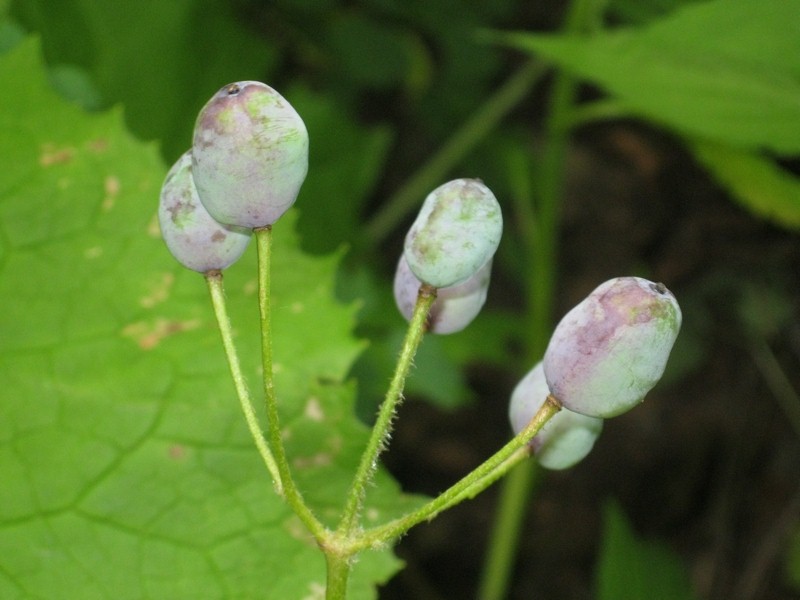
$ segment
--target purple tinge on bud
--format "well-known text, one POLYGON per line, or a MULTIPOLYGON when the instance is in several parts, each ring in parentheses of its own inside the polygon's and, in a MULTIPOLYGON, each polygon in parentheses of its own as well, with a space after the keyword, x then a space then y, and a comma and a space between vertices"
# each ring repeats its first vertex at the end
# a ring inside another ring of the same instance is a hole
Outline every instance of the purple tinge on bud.
MULTIPOLYGON (((463 330, 479 313, 485 302, 491 274, 491 259, 478 272, 461 284, 439 289, 435 300, 429 312, 428 322, 430 332, 438 334, 449 334, 463 330)), ((394 295, 398 308, 403 316, 410 321, 422 283, 410 269, 404 256, 401 256, 396 270, 394 282, 394 295)))
MULTIPOLYGON (((583 459, 591 450, 602 429, 603 423, 602 419, 576 413, 566 409, 562 409, 552 417, 532 439, 531 444, 537 460, 543 467, 554 470, 570 468, 583 459)), ((519 382, 512 393, 509 408, 509 417, 513 432, 517 434, 522 431, 542 406, 550 392, 544 374, 543 363, 539 362, 519 382)))
POLYGON ((544 357, 544 372, 551 393, 567 408, 583 414, 600 417, 611 417, 625 412, 640 402, 661 377, 680 328, 682 315, 675 297, 663 284, 636 277, 620 277, 603 283, 563 318, 554 331, 544 357))
POLYGON ((466 281, 492 258, 498 246, 502 233, 502 216, 500 206, 493 193, 479 179, 457 179, 442 185, 428 195, 405 239, 404 254, 410 268, 418 279, 437 288, 450 287, 466 281))
POLYGON ((211 215, 217 220, 227 224, 250 228, 262 227, 273 224, 295 201, 308 170, 308 134, 303 120, 290 104, 276 91, 262 82, 244 81, 227 85, 211 98, 198 115, 193 136, 193 174, 200 198, 211 215))
POLYGON ((191 152, 189 150, 181 156, 167 174, 161 190, 158 215, 162 236, 168 248, 175 258, 187 268, 200 272, 224 269, 237 260, 245 250, 251 238, 251 231, 244 229, 220 224, 212 218, 199 200, 192 176, 191 152))

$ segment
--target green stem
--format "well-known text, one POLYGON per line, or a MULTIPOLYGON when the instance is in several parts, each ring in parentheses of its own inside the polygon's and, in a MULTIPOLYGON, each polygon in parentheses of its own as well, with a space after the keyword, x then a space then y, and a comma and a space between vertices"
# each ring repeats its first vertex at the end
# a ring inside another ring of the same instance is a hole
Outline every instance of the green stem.
POLYGON ((281 478, 276 462, 259 425, 252 400, 243 375, 233 339, 231 323, 227 312, 224 291, 222 271, 214 270, 206 273, 205 278, 207 282, 213 307, 233 381, 247 424, 256 446, 272 478, 274 486, 278 494, 282 494, 281 478))
POLYGON ((493 528, 482 579, 477 597, 485 600, 502 598, 507 588, 507 583, 516 555, 521 527, 521 516, 526 514, 527 505, 536 483, 536 474, 540 472, 536 461, 517 465, 504 481, 498 504, 497 514, 493 528))
POLYGON ((800 436, 800 397, 795 390, 777 358, 764 337, 753 333, 750 338, 750 351, 754 363, 766 382, 773 396, 777 400, 789 423, 794 429, 796 435, 800 436))
POLYGON ((530 454, 527 444, 548 420, 561 409, 561 404, 552 396, 548 396, 547 400, 522 431, 482 464, 444 492, 412 513, 380 526, 367 530, 350 544, 351 550, 356 551, 370 547, 378 547, 402 535, 412 527, 424 521, 429 521, 442 512, 469 498, 473 497, 484 490, 530 454))
POLYGON ((365 239, 374 246, 384 239, 456 165, 495 128, 500 121, 523 99, 546 70, 540 62, 530 61, 506 81, 418 171, 395 193, 386 202, 367 224, 365 230, 366 234, 365 239))
POLYGON ((270 445, 274 454, 283 487, 284 497, 289 505, 318 541, 326 535, 326 529, 314 515, 304 501, 291 473, 282 439, 277 401, 274 384, 272 349, 271 312, 271 261, 272 231, 271 226, 254 229, 257 244, 258 264, 258 286, 262 355, 263 381, 270 445))
POLYGON ((413 362, 414 357, 426 330, 429 310, 436 298, 436 288, 423 284, 420 289, 415 307, 394 373, 371 434, 352 483, 337 531, 342 534, 352 531, 361 510, 365 489, 377 465, 378 457, 385 447, 391 428, 394 415, 401 400, 405 382, 413 362))
POLYGON ((327 571, 326 591, 325 600, 346 600, 347 586, 352 565, 349 556, 344 556, 329 550, 325 551, 327 571))
MULTIPOLYGON (((535 212, 530 207, 530 198, 521 209, 518 201, 516 215, 524 248, 526 272, 530 274, 526 279, 527 331, 529 344, 528 363, 533 365, 545 351, 551 325, 556 274, 557 242, 560 220, 560 200, 563 194, 566 157, 577 86, 576 78, 564 72, 557 72, 553 83, 548 114, 545 124, 545 152, 536 171, 538 192, 535 212)), ((478 598, 482 600, 498 600, 506 597, 530 496, 534 487, 535 469, 521 464, 508 475, 502 488, 497 519, 492 534, 481 580, 478 598)), ((563 32, 574 33, 596 26, 601 5, 594 0, 577 0, 570 6, 563 32)))

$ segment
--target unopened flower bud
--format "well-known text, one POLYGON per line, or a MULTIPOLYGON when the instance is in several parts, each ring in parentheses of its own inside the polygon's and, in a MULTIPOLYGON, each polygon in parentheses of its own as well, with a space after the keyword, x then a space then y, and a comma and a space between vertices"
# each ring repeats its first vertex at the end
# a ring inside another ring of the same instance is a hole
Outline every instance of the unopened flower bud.
MULTIPOLYGON (((584 415, 563 408, 546 422, 540 431, 532 438, 531 443, 536 459, 543 467, 553 470, 567 469, 581 461, 591 450, 602 429, 603 423, 602 419, 584 415)), ((545 379, 542 362, 538 362, 517 385, 512 393, 509 408, 509 416, 512 428, 516 435, 523 430, 544 403, 550 392, 545 379)))
POLYGON ((675 297, 663 284, 636 277, 621 277, 603 283, 563 318, 554 331, 544 357, 544 372, 551 393, 569 410, 592 416, 611 417, 625 412, 640 402, 661 377, 680 328, 682 315, 675 297))
POLYGON ((203 273, 226 268, 240 257, 246 248, 251 238, 251 231, 244 229, 221 224, 213 219, 200 201, 192 177, 192 167, 191 152, 185 152, 168 172, 161 190, 158 215, 162 236, 168 248, 175 258, 187 268, 203 273))
MULTIPOLYGON (((438 289, 436 298, 430 309, 428 317, 428 331, 438 334, 448 334, 460 331, 470 324, 479 313, 485 302, 491 274, 491 260, 464 282, 454 286, 438 289)), ((404 256, 400 257, 394 280, 394 295, 399 310, 406 320, 411 319, 422 282, 411 271, 404 256)))
POLYGON ((411 270, 419 280, 437 288, 445 288, 464 282, 473 275, 492 258, 498 246, 502 232, 502 216, 500 207, 493 193, 478 179, 457 179, 444 184, 428 195, 405 239, 404 254, 411 270))
POLYGON ((262 227, 273 224, 295 201, 308 170, 308 135, 304 122, 288 101, 272 88, 257 81, 244 81, 227 85, 211 98, 198 115, 193 136, 193 174, 200 198, 211 215, 219 222, 249 228, 262 227))

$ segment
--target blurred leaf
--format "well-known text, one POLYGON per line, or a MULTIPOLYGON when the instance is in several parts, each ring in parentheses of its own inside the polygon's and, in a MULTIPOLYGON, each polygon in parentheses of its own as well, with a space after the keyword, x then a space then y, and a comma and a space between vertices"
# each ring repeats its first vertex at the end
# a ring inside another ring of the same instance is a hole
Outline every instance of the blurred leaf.
POLYGON ((640 540, 635 534, 625 516, 617 504, 608 502, 604 512, 604 528, 597 575, 597 596, 599 600, 640 600, 644 598, 651 600, 692 600, 696 598, 691 590, 687 573, 678 556, 665 546, 657 542, 640 540))
POLYGON ((501 39, 513 46, 547 58, 605 88, 633 112, 674 128, 687 135, 752 149, 766 149, 789 155, 800 150, 800 63, 800 11, 795 3, 782 0, 713 0, 685 7, 658 21, 637 29, 610 31, 587 37, 566 37, 520 33, 503 35, 501 39))
POLYGON ((696 142, 689 145, 699 160, 723 186, 750 211, 779 225, 794 229, 800 229, 800 179, 783 170, 771 160, 756 153, 740 150, 719 144, 696 142))
POLYGON ((195 115, 203 104, 220 88, 231 81, 266 78, 276 59, 276 54, 265 41, 243 26, 231 3, 220 0, 146 0, 118 3, 99 0, 12 0, 12 15, 27 28, 41 33, 45 55, 49 64, 69 64, 85 68, 100 91, 107 106, 124 101, 126 121, 137 135, 145 139, 163 139, 163 153, 170 160, 177 158, 189 145, 195 115))
POLYGON ((301 213, 299 227, 303 240, 303 247, 313 252, 330 252, 353 240, 358 231, 362 209, 384 166, 392 136, 388 127, 365 127, 358 124, 355 117, 332 99, 314 94, 305 88, 296 87, 289 92, 290 100, 305 121, 310 137, 309 173, 301 189, 297 204, 301 213))
MULTIPOLYGON (((4 301, 0 317, 0 395, 0 598, 265 598, 278 600, 319 596, 324 585, 324 559, 295 517, 276 496, 247 432, 233 391, 202 277, 179 267, 162 244, 154 220, 159 189, 166 171, 154 147, 134 141, 122 125, 121 110, 88 116, 49 89, 37 44, 28 42, 0 57, 0 76, 8 87, 25 93, 0 95, 0 154, 6 167, 0 175, 0 296, 4 301)), ((311 258, 299 252, 292 212, 275 227, 273 308, 276 382, 290 458, 303 491, 323 520, 330 523, 342 502, 368 433, 353 415, 354 388, 342 380, 363 345, 351 336, 355 307, 334 302, 332 288, 338 257, 311 258)), ((257 393, 259 353, 255 301, 255 258, 252 250, 225 275, 229 304, 245 372, 257 393)), ((401 566, 387 548, 361 555, 350 586, 353 599, 376 598, 375 588, 401 566)), ((381 470, 366 500, 369 523, 386 520, 416 504, 381 470)))
POLYGON ((386 87, 401 84, 410 70, 412 48, 401 31, 381 21, 368 18, 359 12, 339 12, 329 21, 331 44, 331 53, 340 70, 358 84, 376 87, 386 87))
POLYGON ((624 23, 629 24, 634 24, 645 23, 675 10, 685 5, 703 1, 706 0, 650 0, 646 2, 639 0, 612 0, 608 3, 607 12, 624 23))
MULTIPOLYGON (((525 343, 521 338, 526 334, 521 329, 521 319, 519 314, 497 309, 484 309, 470 325, 462 331, 449 336, 442 336, 442 343, 451 359, 461 364, 480 363, 509 367, 509 356, 513 347, 525 343)), ((490 299, 494 293, 503 293, 490 285, 490 299)))
POLYGON ((0 53, 4 52, 12 48, 20 42, 25 37, 25 33, 18 25, 7 20, 1 20, 5 17, 4 12, 1 8, 0 10, 0 53))
POLYGON ((738 305, 738 312, 746 330, 750 333, 766 339, 770 339, 791 324, 795 318, 793 301, 784 290, 751 281, 747 281, 743 284, 738 305))
POLYGON ((101 94, 85 70, 71 65, 53 65, 49 70, 49 79, 52 86, 65 98, 81 106, 84 110, 91 111, 100 109, 103 103, 101 94))
POLYGON ((800 591, 800 528, 795 528, 789 540, 789 544, 785 560, 785 572, 787 584, 791 586, 795 591, 800 591))

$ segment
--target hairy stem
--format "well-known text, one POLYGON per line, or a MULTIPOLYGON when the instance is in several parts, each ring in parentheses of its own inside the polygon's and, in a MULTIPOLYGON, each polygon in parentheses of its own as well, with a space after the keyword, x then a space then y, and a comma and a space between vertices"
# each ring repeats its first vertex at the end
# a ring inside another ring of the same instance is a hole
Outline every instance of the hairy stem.
POLYGON ((269 428, 268 427, 270 445, 275 456, 286 501, 318 541, 326 535, 325 528, 309 509, 297 487, 290 470, 281 434, 278 406, 274 386, 271 321, 271 273, 272 231, 271 225, 254 230, 257 243, 258 265, 258 295, 259 301, 264 394, 269 428))
POLYGON ((327 572, 325 600, 345 600, 347 593, 347 586, 352 566, 350 557, 341 555, 333 551, 325 551, 327 572))
POLYGON ((358 550, 369 547, 376 547, 395 539, 406 532, 412 527, 424 521, 429 521, 443 511, 452 507, 466 499, 474 497, 505 474, 510 469, 529 455, 527 444, 553 415, 562 409, 560 402, 552 396, 548 396, 547 400, 522 431, 482 464, 444 492, 414 512, 385 524, 365 531, 351 547, 358 550))
POLYGON ((426 330, 429 310, 436 298, 436 289, 424 283, 420 289, 415 307, 392 379, 383 402, 382 402, 377 419, 355 475, 337 531, 343 535, 352 530, 360 514, 366 487, 377 465, 379 455, 385 448, 397 408, 402 400, 402 395, 406 379, 413 363, 414 357, 426 330))
POLYGON ((260 454, 272 478, 274 487, 279 495, 283 495, 283 488, 278 467, 258 422, 253 403, 244 377, 241 368, 233 338, 231 323, 227 312, 224 291, 222 271, 214 270, 206 273, 205 278, 207 282, 214 311, 222 339, 223 345, 236 391, 251 435, 260 454))

